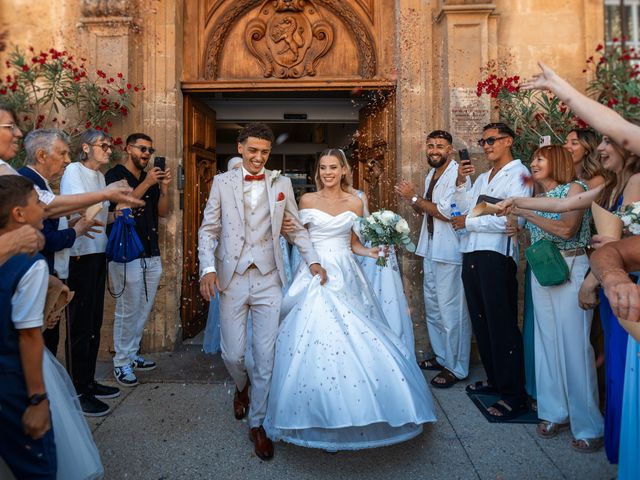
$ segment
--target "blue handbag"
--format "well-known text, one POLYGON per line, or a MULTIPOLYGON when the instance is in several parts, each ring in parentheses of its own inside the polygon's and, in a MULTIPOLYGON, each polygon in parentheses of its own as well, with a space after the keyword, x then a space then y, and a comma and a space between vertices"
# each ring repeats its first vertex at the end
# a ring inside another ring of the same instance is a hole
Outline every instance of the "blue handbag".
POLYGON ((144 248, 135 229, 135 221, 131 209, 124 208, 121 215, 116 218, 112 227, 108 240, 106 248, 106 256, 109 261, 120 263, 127 263, 140 257, 144 252, 144 248))

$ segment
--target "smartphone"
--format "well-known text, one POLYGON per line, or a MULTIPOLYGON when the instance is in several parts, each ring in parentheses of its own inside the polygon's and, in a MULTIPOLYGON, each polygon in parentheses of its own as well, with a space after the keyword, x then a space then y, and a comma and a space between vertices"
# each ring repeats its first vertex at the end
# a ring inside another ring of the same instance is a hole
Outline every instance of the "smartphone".
POLYGON ((154 167, 160 168, 164 172, 166 168, 166 158, 161 156, 156 156, 154 159, 154 167))
POLYGON ((459 153, 460 163, 465 166, 470 164, 471 163, 469 153, 467 149, 460 149, 458 153, 459 153))

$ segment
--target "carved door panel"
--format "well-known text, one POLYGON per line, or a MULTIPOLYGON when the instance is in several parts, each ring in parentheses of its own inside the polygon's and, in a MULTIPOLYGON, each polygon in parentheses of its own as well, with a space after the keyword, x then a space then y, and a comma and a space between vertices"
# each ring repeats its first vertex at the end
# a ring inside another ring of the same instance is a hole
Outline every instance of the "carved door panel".
POLYGON ((216 112, 187 94, 184 98, 184 169, 185 179, 183 229, 183 243, 184 247, 183 262, 181 317, 184 338, 190 338, 201 332, 206 323, 209 303, 203 300, 199 293, 199 266, 197 250, 198 232, 214 176, 217 170, 215 153, 216 141, 216 112))
POLYGON ((368 197, 370 212, 381 208, 394 209, 396 204, 393 188, 396 182, 395 167, 396 162, 395 153, 395 93, 387 91, 375 91, 370 94, 370 102, 360 110, 360 123, 355 137, 354 154, 354 183, 357 188, 364 191, 368 197))

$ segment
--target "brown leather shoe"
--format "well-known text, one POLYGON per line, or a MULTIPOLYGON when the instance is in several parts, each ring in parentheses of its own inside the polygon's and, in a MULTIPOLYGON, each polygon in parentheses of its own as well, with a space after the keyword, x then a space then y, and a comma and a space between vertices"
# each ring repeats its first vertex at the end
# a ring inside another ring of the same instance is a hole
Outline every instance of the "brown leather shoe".
POLYGON ((250 429, 250 440, 254 443, 255 447, 255 452, 257 456, 261 459, 265 461, 271 460, 273 458, 274 450, 272 441, 268 438, 264 429, 261 425, 260 427, 250 429))
POLYGON ((236 388, 234 397, 233 402, 234 415, 236 419, 240 420, 244 418, 248 413, 249 401, 249 383, 248 380, 242 392, 236 388))

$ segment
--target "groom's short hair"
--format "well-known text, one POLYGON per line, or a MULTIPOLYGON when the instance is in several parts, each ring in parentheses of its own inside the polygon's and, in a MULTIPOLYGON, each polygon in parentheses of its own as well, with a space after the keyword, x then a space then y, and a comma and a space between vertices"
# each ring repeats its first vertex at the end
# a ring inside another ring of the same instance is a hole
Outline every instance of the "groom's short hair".
POLYGON ((242 143, 250 137, 266 140, 272 143, 274 142, 274 135, 272 130, 266 124, 262 123, 252 123, 245 126, 239 133, 237 139, 237 143, 242 143))

